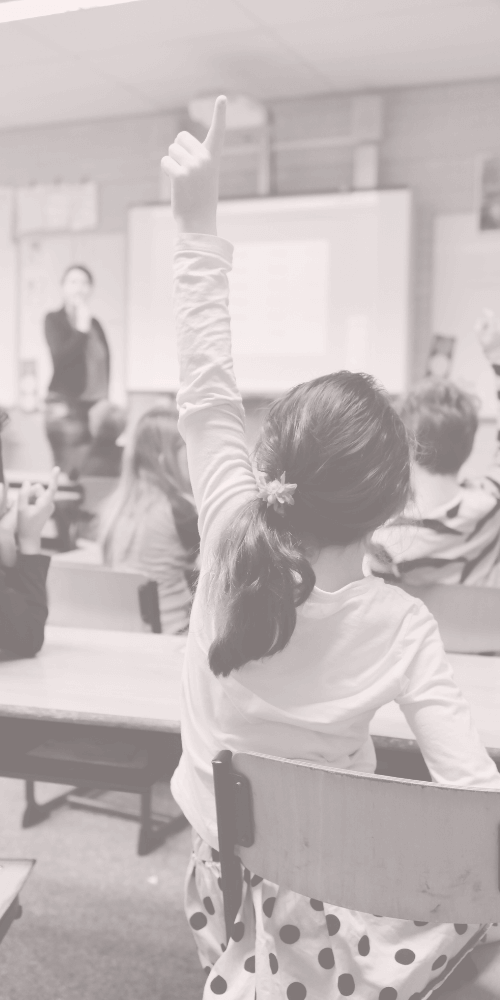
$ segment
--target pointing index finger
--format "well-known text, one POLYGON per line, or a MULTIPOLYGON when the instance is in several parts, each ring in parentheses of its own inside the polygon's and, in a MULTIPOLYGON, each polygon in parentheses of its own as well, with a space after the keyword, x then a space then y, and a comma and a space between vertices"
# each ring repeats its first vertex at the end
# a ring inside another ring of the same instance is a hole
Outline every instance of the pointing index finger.
POLYGON ((59 467, 54 467, 51 472, 50 480, 48 489, 51 496, 54 496, 57 490, 60 471, 59 467))
POLYGON ((216 100, 214 108, 212 120, 208 133, 204 142, 205 147, 213 154, 220 154, 223 146, 224 140, 226 120, 226 110, 227 100, 225 96, 219 96, 216 100))

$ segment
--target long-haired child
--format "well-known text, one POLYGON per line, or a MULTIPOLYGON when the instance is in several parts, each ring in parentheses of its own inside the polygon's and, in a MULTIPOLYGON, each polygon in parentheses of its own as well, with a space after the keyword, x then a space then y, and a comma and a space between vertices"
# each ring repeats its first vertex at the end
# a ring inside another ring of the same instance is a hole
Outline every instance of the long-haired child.
POLYGON ((116 568, 126 567, 143 573, 158 584, 159 609, 162 631, 171 634, 184 632, 188 628, 192 597, 189 582, 197 554, 199 542, 196 512, 191 495, 184 455, 185 449, 177 428, 177 419, 168 408, 159 406, 144 413, 136 425, 131 441, 124 454, 121 476, 118 486, 103 508, 100 527, 100 543, 105 563, 116 568))
POLYGON ((225 101, 219 98, 205 143, 182 131, 162 162, 172 182, 173 209, 180 232, 175 255, 175 308, 181 364, 180 417, 201 532, 201 572, 188 637, 183 689, 182 758, 172 782, 173 793, 193 828, 193 853, 187 878, 186 909, 207 979, 203 996, 223 995, 232 1000, 321 1000, 350 996, 360 1000, 424 1000, 486 935, 488 926, 420 924, 350 911, 301 896, 246 873, 241 910, 226 950, 211 762, 219 749, 254 751, 370 772, 376 765, 368 724, 380 705, 395 699, 407 716, 435 782, 500 789, 500 777, 472 724, 469 708, 454 681, 434 619, 419 601, 375 578, 363 577, 362 564, 367 542, 373 530, 406 506, 410 489, 410 457, 405 428, 382 391, 369 376, 341 371, 293 388, 269 409, 255 456, 256 477, 245 443, 243 409, 232 368, 227 276, 231 266, 232 246, 216 235, 218 172, 224 133, 225 101))

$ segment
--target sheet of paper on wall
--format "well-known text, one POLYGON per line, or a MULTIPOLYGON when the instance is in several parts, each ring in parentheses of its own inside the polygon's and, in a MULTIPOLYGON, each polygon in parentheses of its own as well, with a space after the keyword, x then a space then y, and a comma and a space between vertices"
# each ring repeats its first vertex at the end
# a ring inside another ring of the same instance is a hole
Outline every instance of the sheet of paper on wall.
POLYGON ((71 186, 63 184, 49 185, 43 188, 43 219, 45 231, 65 231, 70 228, 71 193, 71 186))
POLYGON ((327 240, 314 240, 270 242, 266 241, 236 243, 233 270, 230 276, 230 303, 232 323, 233 350, 235 355, 320 355, 324 353, 327 342, 329 245, 327 240))
POLYGON ((30 235, 35 233, 81 231, 93 229, 97 224, 97 189, 95 184, 91 182, 74 184, 65 183, 49 184, 39 184, 17 189, 17 211, 16 228, 17 236, 30 235))
POLYGON ((33 185, 31 186, 18 188, 16 192, 16 235, 20 236, 36 232, 43 232, 44 220, 43 191, 41 185, 33 185))
POLYGON ((72 202, 70 216, 70 227, 72 231, 83 231, 93 229, 97 227, 98 218, 97 191, 97 184, 90 182, 86 182, 81 184, 73 186, 72 195, 72 202))

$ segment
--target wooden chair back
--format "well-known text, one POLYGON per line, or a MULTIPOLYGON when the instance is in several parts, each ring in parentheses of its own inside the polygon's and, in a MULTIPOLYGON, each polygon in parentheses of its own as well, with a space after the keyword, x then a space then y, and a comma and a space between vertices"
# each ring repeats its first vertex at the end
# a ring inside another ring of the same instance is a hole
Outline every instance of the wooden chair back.
POLYGON ((49 609, 48 624, 61 626, 135 632, 142 631, 160 632, 157 587, 142 574, 115 570, 100 566, 88 566, 59 562, 51 562, 47 582, 49 609))
POLYGON ((500 653, 500 588, 478 587, 459 585, 435 585, 422 587, 403 587, 406 592, 421 599, 435 617, 438 624, 446 651, 456 653, 500 653))
POLYGON ((249 871, 305 896, 363 912, 424 922, 479 923, 500 922, 499 854, 500 848, 500 794, 494 790, 466 789, 341 770, 258 754, 222 752, 213 762, 226 923, 230 929, 238 908, 239 892, 236 853, 249 871))

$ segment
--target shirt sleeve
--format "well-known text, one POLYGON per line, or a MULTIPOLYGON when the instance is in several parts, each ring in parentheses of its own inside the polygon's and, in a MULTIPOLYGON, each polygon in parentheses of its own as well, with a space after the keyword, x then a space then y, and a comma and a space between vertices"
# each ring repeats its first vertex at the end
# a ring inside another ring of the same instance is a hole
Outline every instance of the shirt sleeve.
POLYGON ((228 276, 232 260, 232 246, 225 240, 208 235, 184 234, 178 239, 174 260, 174 307, 180 367, 180 387, 177 399, 179 414, 179 429, 186 443, 192 489, 199 516, 199 523, 202 551, 209 534, 219 531, 236 509, 256 495, 257 489, 245 437, 243 404, 234 376, 231 349, 228 276))
POLYGON ((7 570, 0 568, 0 649, 18 656, 33 657, 42 647, 44 640, 44 629, 48 613, 46 589, 46 580, 50 559, 43 555, 26 555, 19 552, 15 567, 7 570))
POLYGON ((495 378, 495 386, 497 403, 496 426, 495 432, 496 436, 494 458, 485 475, 479 478, 475 478, 463 485, 467 486, 478 487, 485 489, 496 496, 500 496, 500 364, 492 364, 492 368, 495 378))
POLYGON ((447 659, 434 617, 418 602, 411 613, 406 640, 409 648, 415 646, 416 650, 405 673, 403 691, 397 700, 415 736, 433 779, 437 783, 461 787, 500 788, 500 776, 495 764, 484 747, 472 720, 470 707, 455 681, 451 665, 447 659))
MULTIPOLYGON (((364 562, 364 569, 365 575, 369 575, 381 577, 388 579, 394 579, 399 577, 397 562, 386 546, 382 542, 376 531, 371 540, 367 550, 364 562)), ((387 539, 385 536, 384 539, 387 545, 387 539)))

